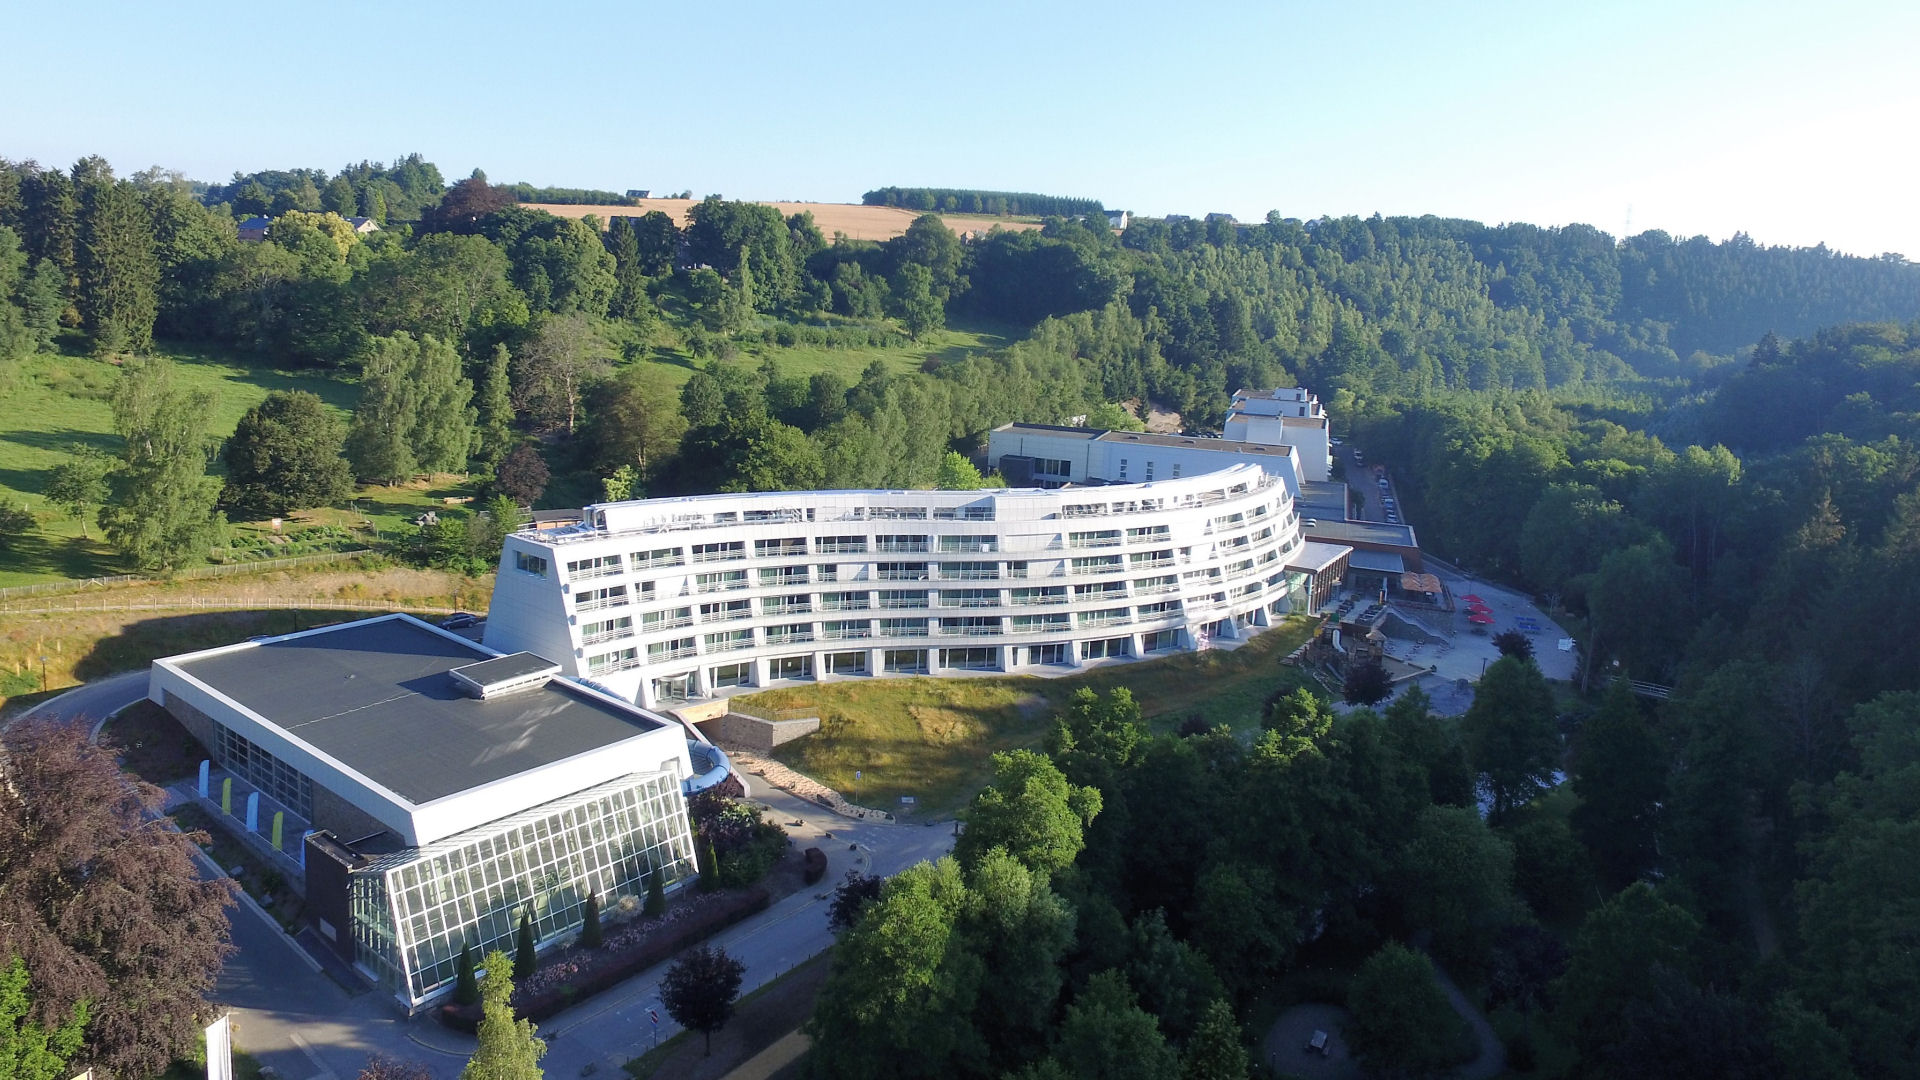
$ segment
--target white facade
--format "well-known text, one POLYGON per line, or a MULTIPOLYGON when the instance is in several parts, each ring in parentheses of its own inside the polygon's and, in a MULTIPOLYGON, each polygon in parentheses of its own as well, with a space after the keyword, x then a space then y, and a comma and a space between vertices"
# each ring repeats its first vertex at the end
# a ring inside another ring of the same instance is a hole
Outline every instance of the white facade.
POLYGON ((486 643, 502 651, 526 650, 557 660, 571 673, 649 707, 724 696, 738 689, 826 678, 976 671, 1063 674, 1090 664, 1186 650, 1257 632, 1287 610, 1304 579, 1284 566, 1302 544, 1292 494, 1283 480, 1252 464, 1241 464, 1200 475, 1078 490, 783 492, 632 501, 587 507, 579 524, 516 533, 507 539, 486 627, 486 643))
POLYGON ((989 435, 988 462, 1015 483, 1027 479, 1024 471, 1003 460, 1008 457, 1032 459, 1030 481, 1040 487, 1056 487, 1066 484, 1117 484, 1160 481, 1200 476, 1245 463, 1254 465, 1281 480, 1295 497, 1305 471, 1293 446, 1249 443, 1202 437, 1060 427, 1014 423, 995 428, 989 435))
POLYGON ((1296 448, 1304 479, 1321 483, 1329 479, 1332 461, 1329 418, 1316 396, 1305 388, 1279 388, 1270 390, 1236 390, 1222 431, 1226 440, 1260 444, 1283 444, 1296 448))

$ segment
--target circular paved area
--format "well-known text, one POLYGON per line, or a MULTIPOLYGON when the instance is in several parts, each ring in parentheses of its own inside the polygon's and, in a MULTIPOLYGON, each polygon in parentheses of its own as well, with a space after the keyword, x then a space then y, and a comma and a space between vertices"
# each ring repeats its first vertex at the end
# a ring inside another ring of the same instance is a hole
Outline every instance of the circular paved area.
POLYGON ((1263 1042, 1263 1051, 1267 1064, 1278 1073, 1316 1080, 1351 1080, 1361 1075, 1358 1065, 1349 1054, 1342 1032, 1349 1014, 1346 1009, 1335 1005, 1314 1003, 1293 1006, 1283 1011, 1269 1030, 1263 1042), (1316 1030, 1328 1033, 1328 1052, 1324 1055, 1303 1050, 1316 1030))

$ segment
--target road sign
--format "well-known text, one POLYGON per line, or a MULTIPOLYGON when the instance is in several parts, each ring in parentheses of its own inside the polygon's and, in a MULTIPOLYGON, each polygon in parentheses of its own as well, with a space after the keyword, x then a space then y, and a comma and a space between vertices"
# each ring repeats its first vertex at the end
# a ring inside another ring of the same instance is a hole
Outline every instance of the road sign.
POLYGON ((648 1010, 651 1023, 656 1026, 659 1024, 659 1017, 656 1009, 650 1008, 648 1010))

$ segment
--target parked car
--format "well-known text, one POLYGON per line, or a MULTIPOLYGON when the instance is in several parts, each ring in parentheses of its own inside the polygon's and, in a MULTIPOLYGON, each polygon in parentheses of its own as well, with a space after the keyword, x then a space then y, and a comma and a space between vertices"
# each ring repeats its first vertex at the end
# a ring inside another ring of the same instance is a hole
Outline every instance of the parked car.
POLYGON ((441 621, 439 625, 443 628, 452 630, 470 628, 476 625, 481 621, 479 617, 471 613, 465 612, 456 612, 441 621))

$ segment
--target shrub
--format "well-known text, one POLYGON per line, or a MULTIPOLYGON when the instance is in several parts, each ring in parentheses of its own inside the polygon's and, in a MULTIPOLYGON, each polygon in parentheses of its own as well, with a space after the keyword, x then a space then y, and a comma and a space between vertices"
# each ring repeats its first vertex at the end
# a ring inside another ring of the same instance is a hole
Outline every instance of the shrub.
POLYGON ((810 847, 804 851, 803 871, 805 884, 810 886, 819 882, 824 876, 827 870, 828 862, 824 852, 819 847, 810 847))

